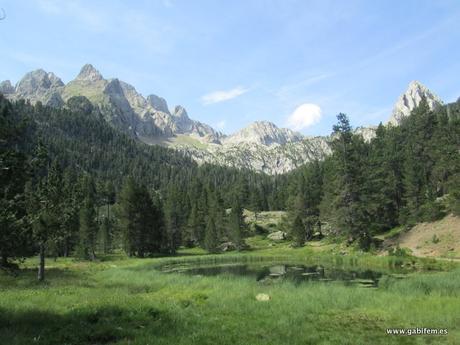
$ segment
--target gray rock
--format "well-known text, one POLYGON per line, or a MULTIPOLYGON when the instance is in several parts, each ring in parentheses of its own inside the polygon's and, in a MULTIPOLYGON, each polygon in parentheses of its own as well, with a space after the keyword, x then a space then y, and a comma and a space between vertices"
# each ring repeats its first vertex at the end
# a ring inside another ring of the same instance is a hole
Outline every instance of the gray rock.
POLYGON ((224 141, 222 145, 217 145, 211 144, 204 150, 188 146, 175 147, 191 157, 199 163, 209 163, 239 168, 243 168, 271 174, 281 174, 292 170, 312 160, 321 160, 331 152, 329 137, 306 137, 301 141, 279 145, 272 145, 268 146, 261 144, 251 143, 229 144, 224 141))
POLYGON ((374 137, 375 139, 376 134, 377 126, 371 126, 367 127, 358 127, 354 130, 354 134, 360 135, 365 140, 363 141, 370 142, 374 137))
POLYGON ((94 82, 96 81, 103 80, 103 77, 100 72, 96 69, 90 64, 86 64, 81 68, 80 72, 76 78, 76 80, 82 80, 94 82))
POLYGON ((286 233, 282 231, 277 231, 272 233, 267 236, 268 239, 276 241, 285 240, 286 238, 286 233))
POLYGON ((266 121, 257 121, 253 123, 225 139, 225 144, 231 144, 236 145, 244 143, 255 144, 259 144, 267 146, 278 144, 279 145, 301 141, 304 137, 301 134, 285 128, 279 128, 273 123, 266 121))
POLYGON ((53 92, 51 93, 50 93, 45 102, 45 105, 47 106, 56 107, 54 108, 60 107, 64 105, 64 102, 59 92, 53 92))
POLYGON ((0 93, 5 94, 11 94, 15 92, 15 88, 12 85, 10 81, 11 80, 5 80, 0 83, 0 93))
MULTIPOLYGON (((200 164, 207 163, 253 170, 270 174, 280 174, 288 172, 312 160, 321 160, 331 153, 331 136, 308 137, 285 128, 279 128, 271 122, 263 121, 255 122, 232 135, 227 136, 215 130, 211 126, 191 119, 183 106, 177 106, 170 113, 166 100, 156 95, 149 95, 146 99, 131 85, 117 79, 106 80, 95 67, 87 63, 81 70, 77 77, 66 85, 55 75, 40 69, 26 74, 14 88, 9 81, 5 81, 0 84, 0 91, 10 99, 27 99, 34 103, 39 101, 46 105, 58 107, 63 105, 65 101, 75 96, 85 96, 95 106, 99 107, 105 119, 116 127, 149 144, 170 145, 193 159, 200 164)), ((418 82, 412 82, 396 104, 389 122, 396 125, 418 105, 422 97, 426 97, 431 109, 442 104, 441 100, 418 82)), ((368 142, 375 136, 375 127, 359 127, 354 131, 368 142)))
POLYGON ((280 276, 286 274, 286 266, 284 265, 274 265, 276 266, 271 266, 269 269, 270 275, 275 276, 280 276))
POLYGON ((45 105, 56 106, 61 106, 63 103, 60 97, 60 91, 64 85, 60 78, 52 73, 45 72, 42 68, 28 73, 17 83, 14 94, 10 94, 13 99, 27 99, 31 101, 31 103, 41 102, 45 105))
POLYGON ((219 246, 219 250, 223 252, 231 251, 236 250, 236 247, 234 243, 232 242, 224 242, 219 246))
POLYGON ((255 298, 256 298, 257 301, 268 301, 272 298, 267 294, 263 293, 258 293, 260 294, 257 294, 255 298))
POLYGON ((417 81, 412 81, 409 85, 405 93, 401 95, 395 105, 391 116, 388 122, 392 125, 399 125, 403 118, 409 116, 414 108, 416 108, 420 103, 423 97, 425 97, 431 110, 443 104, 442 100, 428 89, 424 85, 417 81))
POLYGON ((156 95, 155 95, 152 94, 147 97, 147 101, 155 110, 160 111, 165 113, 170 114, 170 112, 168 108, 167 103, 165 99, 156 95))

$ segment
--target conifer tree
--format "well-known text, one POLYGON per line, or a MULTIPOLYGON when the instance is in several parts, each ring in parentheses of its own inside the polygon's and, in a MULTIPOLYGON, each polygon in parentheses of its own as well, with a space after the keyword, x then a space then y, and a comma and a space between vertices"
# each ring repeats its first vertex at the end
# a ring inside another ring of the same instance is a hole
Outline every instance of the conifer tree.
POLYGON ((111 251, 112 243, 112 235, 110 231, 111 227, 109 218, 106 216, 104 216, 101 222, 101 224, 99 230, 99 246, 100 250, 103 254, 107 254, 111 251))
POLYGON ((169 253, 175 253, 180 245, 181 239, 181 219, 183 215, 180 208, 180 196, 178 191, 176 187, 171 184, 168 187, 166 201, 164 209, 166 227, 165 248, 169 253))
POLYGON ((20 259, 30 254, 30 250, 31 234, 26 212, 25 195, 24 191, 26 183, 28 168, 26 155, 18 150, 17 146, 21 141, 24 129, 19 125, 14 117, 14 110, 10 103, 0 94, 0 268, 5 268, 10 266, 10 259, 20 259))
POLYGON ((47 248, 53 247, 60 240, 60 210, 62 193, 60 192, 61 184, 61 173, 58 165, 55 160, 50 164, 47 150, 40 142, 37 147, 35 159, 32 163, 32 167, 35 180, 27 185, 26 198, 27 210, 32 227, 34 240, 36 241, 39 252, 38 280, 42 282, 45 278, 45 259, 47 248))
POLYGON ((300 215, 296 215, 292 224, 291 234, 293 238, 294 244, 294 245, 299 247, 304 245, 306 233, 305 228, 300 215))
POLYGON ((404 192, 405 208, 402 221, 413 224, 418 221, 422 220, 422 205, 435 199, 434 191, 430 183, 430 179, 432 162, 429 156, 428 145, 432 136, 434 128, 434 118, 431 113, 427 101, 423 98, 418 107, 413 110, 410 117, 406 122, 410 122, 411 126, 405 126, 407 133, 407 141, 405 147, 405 157, 403 169, 404 173, 404 192))
POLYGON ((79 226, 80 224, 78 254, 83 259, 95 260, 95 256, 97 232, 98 229, 95 200, 95 189, 93 181, 90 177, 84 177, 85 196, 80 211, 79 226))
POLYGON ((132 177, 128 177, 125 182, 119 195, 119 206, 120 212, 119 216, 122 238, 123 248, 129 257, 135 255, 135 241, 137 229, 138 217, 138 213, 136 207, 136 187, 132 177))
POLYGON ((231 211, 229 215, 229 221, 230 237, 234 243, 237 250, 243 249, 244 245, 244 237, 243 239, 244 233, 245 225, 243 213, 243 209, 241 205, 239 196, 234 196, 231 211))
POLYGON ((368 217, 366 211, 366 207, 363 188, 364 184, 364 168, 367 164, 364 160, 367 155, 364 142, 362 138, 353 134, 348 118, 344 113, 337 116, 338 122, 333 128, 336 137, 332 144, 333 150, 333 157, 336 161, 334 178, 336 179, 333 206, 335 210, 335 222, 337 226, 350 235, 353 240, 357 239, 361 247, 365 249, 369 247, 369 238, 368 217))
POLYGON ((205 236, 204 245, 206 250, 212 253, 214 253, 218 252, 218 248, 219 242, 218 237, 218 233, 213 215, 209 216, 208 215, 208 219, 205 231, 205 236))

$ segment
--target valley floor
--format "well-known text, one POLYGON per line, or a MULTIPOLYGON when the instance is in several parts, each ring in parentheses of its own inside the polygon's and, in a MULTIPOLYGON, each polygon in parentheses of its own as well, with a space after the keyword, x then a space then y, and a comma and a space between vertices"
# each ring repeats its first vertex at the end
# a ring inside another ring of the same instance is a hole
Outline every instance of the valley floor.
POLYGON ((293 249, 280 245, 238 254, 202 255, 196 250, 188 250, 174 258, 128 259, 120 255, 105 256, 97 262, 80 262, 69 259, 48 260, 46 283, 39 284, 35 280, 36 259, 27 260, 23 271, 16 278, 0 272, 0 343, 9 345, 30 344, 231 344, 410 344, 460 344, 460 272, 457 264, 449 262, 436 262, 432 259, 411 259, 397 261, 393 258, 364 255, 339 255, 323 254, 311 247, 293 249), (262 284, 246 277, 215 276, 211 277, 181 275, 177 273, 163 273, 154 267, 169 262, 210 262, 230 260, 251 260, 288 258, 303 262, 322 262, 326 265, 350 264, 384 270, 392 265, 410 265, 414 267, 443 268, 444 272, 433 272, 422 273, 416 270, 406 279, 384 279, 376 290, 335 284, 311 283, 299 285, 286 281, 275 284, 262 284), (405 336, 387 335, 386 328, 413 328, 418 327, 448 329, 448 336, 405 336), (270 301, 260 302, 254 297, 260 293, 269 294, 270 301))

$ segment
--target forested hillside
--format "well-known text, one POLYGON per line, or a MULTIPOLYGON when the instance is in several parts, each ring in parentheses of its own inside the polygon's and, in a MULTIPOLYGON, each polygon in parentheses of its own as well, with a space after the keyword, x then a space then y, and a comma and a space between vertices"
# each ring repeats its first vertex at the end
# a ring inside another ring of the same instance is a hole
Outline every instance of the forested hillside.
MULTIPOLYGON (((5 265, 8 259, 33 253, 43 246, 49 254, 64 255, 74 253, 91 259, 98 248, 122 245, 132 255, 147 255, 156 252, 173 252, 181 244, 204 246, 206 225, 210 214, 221 213, 237 200, 239 207, 259 209, 278 209, 283 207, 283 199, 278 197, 277 186, 273 177, 252 172, 208 165, 199 166, 176 151, 158 146, 148 146, 111 127, 102 117, 101 112, 84 97, 73 97, 60 109, 19 101, 12 103, 0 97, 1 135, 2 226, 0 252, 5 265), (154 241, 150 248, 131 248, 134 243, 147 243, 154 241), (153 240, 144 238, 151 229, 153 240), (157 209, 156 218, 150 215, 153 209, 157 209)), ((222 228, 217 236, 222 238, 222 228)))
POLYGON ((318 231, 344 237, 368 250, 373 244, 373 235, 399 225, 412 225, 418 222, 436 219, 449 212, 460 212, 460 102, 431 111, 426 102, 422 102, 399 126, 379 126, 376 136, 370 143, 354 133, 346 115, 340 113, 333 129, 333 153, 323 161, 312 162, 286 175, 270 176, 249 171, 206 165, 200 166, 179 153, 159 146, 148 146, 113 128, 104 120, 99 110, 84 97, 73 97, 61 108, 46 107, 39 103, 32 105, 23 101, 11 102, 0 96, 0 148, 1 180, 0 251, 3 267, 8 267, 12 260, 39 252, 43 262, 46 255, 62 256, 75 255, 83 259, 94 259, 98 252, 107 252, 122 247, 128 255, 140 257, 162 253, 174 253, 179 246, 200 246, 211 252, 219 252, 221 242, 231 241, 237 250, 244 249, 247 230, 243 215, 243 207, 254 211, 287 209, 288 215, 283 223, 295 245, 302 245, 318 231))
POLYGON ((360 136, 354 135, 346 115, 338 114, 338 123, 334 127, 333 154, 326 158, 324 162, 307 165, 289 175, 290 182, 287 205, 290 212, 289 220, 294 222, 298 218, 303 221, 291 226, 295 233, 299 233, 297 243, 302 244, 313 233, 315 224, 326 223, 329 233, 348 236, 349 242, 358 241, 362 248, 368 249, 372 244, 371 236, 400 225, 411 226, 418 222, 437 220, 449 212, 460 213, 460 102, 440 107, 434 111, 430 110, 424 99, 409 117, 403 118, 399 126, 379 126, 376 132, 376 137, 369 143, 364 142, 360 136))

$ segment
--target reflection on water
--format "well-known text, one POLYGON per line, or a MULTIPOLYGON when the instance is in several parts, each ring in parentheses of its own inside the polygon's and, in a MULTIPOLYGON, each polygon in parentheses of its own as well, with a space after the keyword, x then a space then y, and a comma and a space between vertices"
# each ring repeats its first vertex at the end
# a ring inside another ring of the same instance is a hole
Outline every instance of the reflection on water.
POLYGON ((213 276, 222 274, 253 277, 256 281, 263 282, 274 282, 282 280, 289 280, 299 284, 311 281, 318 281, 327 282, 340 281, 347 285, 358 285, 364 287, 377 287, 379 280, 382 276, 382 273, 370 270, 359 271, 334 268, 326 268, 320 265, 308 266, 287 264, 265 265, 236 264, 234 265, 226 265, 185 267, 183 266, 177 268, 169 267, 168 272, 178 272, 192 275, 213 276))

